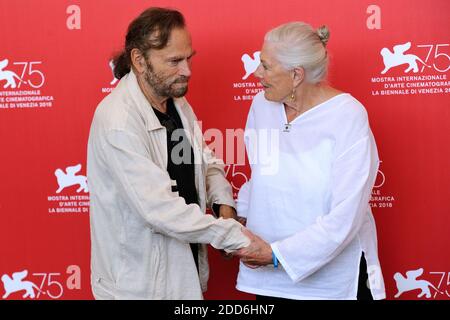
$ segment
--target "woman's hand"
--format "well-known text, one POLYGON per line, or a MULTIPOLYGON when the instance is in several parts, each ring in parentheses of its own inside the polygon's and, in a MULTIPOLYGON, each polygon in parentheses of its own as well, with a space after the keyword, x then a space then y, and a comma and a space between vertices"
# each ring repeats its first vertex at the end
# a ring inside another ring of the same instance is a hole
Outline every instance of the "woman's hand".
POLYGON ((251 242, 249 246, 240 249, 233 253, 233 255, 238 256, 245 265, 250 268, 255 268, 273 263, 272 256, 272 250, 270 244, 265 241, 251 232, 247 229, 243 228, 242 232, 249 238, 251 242))

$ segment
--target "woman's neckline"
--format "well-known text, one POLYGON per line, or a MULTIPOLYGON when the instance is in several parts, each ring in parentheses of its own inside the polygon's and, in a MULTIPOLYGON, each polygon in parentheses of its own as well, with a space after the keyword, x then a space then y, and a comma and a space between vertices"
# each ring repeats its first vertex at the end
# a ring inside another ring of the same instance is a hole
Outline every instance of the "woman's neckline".
POLYGON ((349 93, 343 92, 341 92, 314 106, 306 111, 295 117, 292 121, 288 122, 284 104, 280 102, 282 115, 283 116, 283 120, 285 121, 283 125, 292 125, 297 119, 302 118, 307 114, 308 114, 324 105, 338 97, 342 96, 343 95, 349 95, 349 93))

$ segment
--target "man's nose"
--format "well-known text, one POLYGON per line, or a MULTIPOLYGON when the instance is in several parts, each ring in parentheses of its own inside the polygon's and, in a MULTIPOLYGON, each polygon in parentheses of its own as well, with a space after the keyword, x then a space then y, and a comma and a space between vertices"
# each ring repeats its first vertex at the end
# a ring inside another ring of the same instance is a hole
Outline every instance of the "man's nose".
POLYGON ((181 62, 179 66, 179 73, 181 76, 190 77, 191 75, 191 71, 190 66, 188 62, 188 61, 185 60, 181 62))

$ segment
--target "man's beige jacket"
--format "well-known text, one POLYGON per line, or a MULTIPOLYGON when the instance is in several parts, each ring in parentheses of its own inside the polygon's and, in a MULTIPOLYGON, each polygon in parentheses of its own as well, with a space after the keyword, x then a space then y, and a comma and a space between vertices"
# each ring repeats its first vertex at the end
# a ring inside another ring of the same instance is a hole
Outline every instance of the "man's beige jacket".
POLYGON ((91 259, 91 282, 94 295, 96 299, 202 299, 202 291, 205 291, 209 274, 206 243, 216 248, 231 251, 249 245, 250 241, 241 233, 241 225, 232 219, 217 219, 206 213, 206 207, 215 203, 235 206, 230 185, 224 177, 223 162, 216 159, 205 145, 195 114, 185 98, 175 99, 176 108, 182 120, 183 126, 194 150, 196 186, 199 198, 199 205, 186 203, 172 188, 177 182, 171 180, 166 169, 168 161, 166 131, 159 121, 139 86, 135 75, 132 71, 122 78, 118 85, 97 107, 91 127, 88 145, 87 173, 90 192, 91 259), (201 243, 199 251, 199 275, 196 268, 189 243, 201 243))

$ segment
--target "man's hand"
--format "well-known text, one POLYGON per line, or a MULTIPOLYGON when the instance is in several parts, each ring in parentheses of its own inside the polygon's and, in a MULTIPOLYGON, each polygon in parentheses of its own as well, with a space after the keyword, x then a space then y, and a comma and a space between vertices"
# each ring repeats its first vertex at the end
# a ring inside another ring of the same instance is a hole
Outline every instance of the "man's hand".
POLYGON ((246 226, 247 219, 243 217, 238 216, 237 219, 237 221, 243 225, 244 226, 246 226))
POLYGON ((221 204, 223 205, 220 205, 219 213, 219 217, 221 217, 224 219, 230 219, 230 218, 238 220, 237 219, 237 215, 236 210, 232 207, 227 205, 221 204))
POLYGON ((262 266, 270 264, 273 262, 272 257, 272 250, 270 244, 265 241, 259 237, 255 235, 247 229, 243 228, 242 232, 249 238, 251 242, 249 246, 240 249, 233 253, 233 255, 240 257, 242 262, 248 267, 252 268, 256 268, 262 266))

